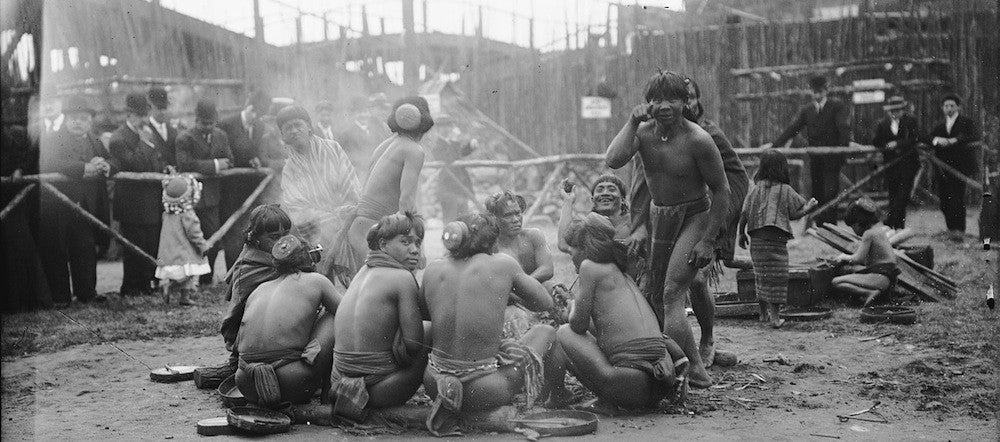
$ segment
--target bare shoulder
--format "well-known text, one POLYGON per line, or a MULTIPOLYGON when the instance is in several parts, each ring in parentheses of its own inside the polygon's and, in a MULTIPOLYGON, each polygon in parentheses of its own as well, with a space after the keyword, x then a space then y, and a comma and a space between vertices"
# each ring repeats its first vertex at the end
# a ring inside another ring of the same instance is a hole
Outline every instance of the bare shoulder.
POLYGON ((385 279, 402 290, 411 289, 416 289, 417 287, 416 280, 413 274, 407 270, 394 268, 384 268, 384 274, 379 276, 386 278, 385 279))
POLYGON ((611 276, 616 267, 612 264, 608 263, 597 263, 588 259, 582 262, 579 269, 579 275, 587 274, 593 279, 599 280, 611 276))
POLYGON ((522 269, 520 263, 513 257, 505 253, 495 253, 486 257, 490 266, 504 273, 511 272, 522 269))
POLYGON ((546 240, 544 234, 540 229, 534 228, 524 228, 522 230, 528 239, 529 238, 533 243, 540 244, 538 243, 544 244, 546 240))
POLYGON ((306 272, 298 274, 298 280, 300 284, 308 285, 309 287, 320 288, 333 287, 333 283, 325 276, 320 273, 314 272, 304 273, 306 272))
POLYGON ((691 144, 699 148, 710 148, 717 151, 714 141, 711 136, 707 131, 697 124, 689 121, 684 122, 689 130, 689 139, 691 144))

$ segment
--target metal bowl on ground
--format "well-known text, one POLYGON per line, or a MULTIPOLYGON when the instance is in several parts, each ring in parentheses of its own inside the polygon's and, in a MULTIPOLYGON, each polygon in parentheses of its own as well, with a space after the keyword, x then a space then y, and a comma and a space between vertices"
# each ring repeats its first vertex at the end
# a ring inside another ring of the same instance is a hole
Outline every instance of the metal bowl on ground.
POLYGON ((227 410, 227 420, 229 425, 248 432, 259 434, 270 434, 283 433, 289 431, 292 423, 290 418, 286 415, 279 412, 261 408, 251 407, 237 407, 227 410))
POLYGON ((597 415, 591 412, 576 410, 554 410, 529 414, 510 421, 519 427, 528 428, 535 431, 542 436, 577 436, 596 433, 599 420, 597 415))
POLYGON ((779 318, 791 321, 813 321, 831 318, 832 312, 829 308, 821 307, 797 307, 783 310, 779 314, 779 318))
POLYGON ((246 406, 248 402, 239 389, 236 384, 235 374, 225 379, 218 387, 217 390, 224 404, 227 408, 246 406))
POLYGON ((194 371, 200 367, 194 366, 172 366, 167 365, 151 370, 150 379, 155 382, 169 383, 174 382, 188 381, 193 379, 194 371))

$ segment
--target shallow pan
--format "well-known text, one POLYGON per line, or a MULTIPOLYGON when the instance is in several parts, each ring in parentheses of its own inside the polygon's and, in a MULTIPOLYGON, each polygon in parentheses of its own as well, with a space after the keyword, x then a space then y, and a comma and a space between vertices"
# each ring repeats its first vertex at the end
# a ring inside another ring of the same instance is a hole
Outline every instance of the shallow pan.
POLYGON ((237 386, 234 374, 225 379, 219 386, 217 390, 225 406, 228 408, 245 406, 248 402, 237 386))
POLYGON ((248 432, 259 434, 270 434, 283 433, 289 431, 292 423, 290 418, 286 415, 278 412, 261 408, 249 407, 236 407, 228 410, 227 415, 227 420, 229 425, 248 432))
POLYGON ((530 414, 510 421, 521 427, 528 428, 537 432, 542 436, 577 436, 596 433, 599 420, 597 415, 591 412, 575 410, 555 410, 530 414))

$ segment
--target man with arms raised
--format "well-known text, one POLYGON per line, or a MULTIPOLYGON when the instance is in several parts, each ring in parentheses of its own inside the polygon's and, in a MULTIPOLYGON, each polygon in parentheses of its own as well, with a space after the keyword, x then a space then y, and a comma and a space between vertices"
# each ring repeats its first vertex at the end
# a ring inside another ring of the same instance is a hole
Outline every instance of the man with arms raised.
POLYGON ((434 124, 425 98, 413 96, 404 98, 396 102, 387 123, 394 134, 376 148, 367 178, 363 186, 356 216, 350 227, 349 238, 358 262, 363 260, 368 251, 367 238, 368 229, 384 216, 401 211, 414 211, 419 177, 424 162, 425 152, 420 142, 424 135, 434 124))
POLYGON ((331 401, 333 417, 344 417, 357 421, 364 421, 366 409, 402 405, 414 394, 421 384, 427 360, 427 354, 420 309, 418 305, 418 284, 413 274, 419 259, 424 230, 422 218, 409 212, 384 216, 370 229, 367 237, 370 250, 363 267, 354 278, 340 305, 335 319, 336 345, 334 351, 334 366, 331 376, 331 401))
POLYGON ((535 311, 548 311, 554 308, 553 301, 540 282, 525 273, 515 259, 505 254, 492 254, 499 230, 493 217, 480 213, 464 214, 444 228, 443 239, 449 255, 428 265, 423 278, 422 296, 432 323, 432 341, 434 345, 424 379, 425 390, 435 400, 427 424, 428 429, 437 436, 457 434, 459 412, 483 410, 511 404, 515 395, 523 390, 531 402, 541 385, 542 359, 548 352, 555 338, 554 329, 545 325, 535 325, 518 341, 501 339, 504 309, 511 294, 518 296, 527 307, 535 311))
POLYGON ((259 285, 248 297, 236 341, 239 354, 239 367, 236 373, 237 386, 248 400, 271 408, 285 402, 298 403, 309 401, 318 387, 323 386, 324 396, 329 388, 326 381, 331 368, 334 339, 334 316, 341 299, 331 281, 319 273, 301 271, 303 267, 316 261, 305 242, 293 235, 287 235, 276 242, 271 249, 278 278, 259 285), (321 305, 327 311, 318 316, 321 305))
POLYGON ((679 346, 661 333, 654 314, 633 280, 625 274, 627 247, 616 240, 614 227, 607 218, 596 213, 590 213, 581 221, 573 222, 567 232, 567 240, 580 277, 580 286, 568 324, 561 326, 557 333, 559 344, 554 351, 546 377, 551 393, 549 405, 559 405, 570 396, 564 385, 564 367, 568 369, 605 404, 630 409, 653 407, 677 387, 674 359, 683 375, 687 360, 679 346))
POLYGON ((608 218, 614 227, 614 239, 623 242, 627 241, 631 232, 631 225, 626 200, 627 190, 623 182, 613 174, 603 174, 592 185, 590 191, 590 204, 585 213, 576 210, 575 203, 580 200, 585 190, 581 190, 564 180, 562 189, 563 203, 558 229, 558 247, 560 251, 571 254, 571 248, 566 242, 566 237, 569 227, 574 220, 585 218, 588 212, 597 213, 608 218))
POLYGON ((725 176, 721 156, 712 139, 702 128, 682 117, 688 94, 687 84, 682 76, 672 72, 661 72, 652 77, 646 87, 646 104, 635 106, 628 121, 608 147, 606 158, 607 165, 615 169, 625 166, 634 155, 639 154, 643 162, 645 177, 651 193, 650 216, 651 223, 648 280, 644 291, 666 334, 680 344, 692 364, 691 385, 704 388, 711 385, 712 381, 703 364, 685 313, 685 297, 697 270, 711 263, 715 247, 714 241, 725 217, 730 191, 725 176))

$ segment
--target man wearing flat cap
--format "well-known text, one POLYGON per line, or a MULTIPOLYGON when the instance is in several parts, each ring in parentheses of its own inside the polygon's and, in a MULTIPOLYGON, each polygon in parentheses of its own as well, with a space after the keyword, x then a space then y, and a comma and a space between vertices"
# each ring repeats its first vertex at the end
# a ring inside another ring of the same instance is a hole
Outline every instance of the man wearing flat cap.
MULTIPOLYGON (((821 76, 816 76, 809 79, 811 94, 811 101, 801 107, 794 121, 771 143, 766 144, 762 147, 782 147, 804 129, 807 146, 827 147, 832 146, 848 146, 851 141, 851 110, 842 102, 828 96, 828 79, 821 76)), ((840 173, 845 160, 845 154, 810 155, 811 193, 822 204, 834 199, 840 192, 840 173)), ((829 210, 815 218, 816 223, 828 222, 835 223, 837 219, 836 210, 829 210)))
POLYGON ((167 164, 176 166, 175 144, 178 133, 177 127, 171 124, 169 116, 167 112, 169 105, 168 92, 162 87, 158 86, 154 86, 149 89, 148 94, 149 101, 152 106, 149 117, 149 126, 153 135, 150 139, 154 145, 162 154, 163 159, 167 164))
MULTIPOLYGON (((217 112, 215 102, 207 99, 197 101, 195 112, 195 126, 183 132, 178 136, 176 148, 177 163, 179 172, 195 172, 204 175, 202 197, 195 209, 201 224, 202 230, 206 238, 215 233, 220 225, 220 215, 219 208, 221 197, 221 182, 217 176, 219 172, 231 168, 234 162, 233 156, 226 133, 215 126, 217 119, 217 112)), ((210 285, 213 280, 215 261, 218 254, 218 248, 214 248, 206 254, 213 272, 200 277, 200 285, 210 285)))
POLYGON ((887 164, 898 159, 897 163, 887 170, 883 178, 889 197, 888 212, 884 224, 896 230, 905 228, 906 209, 909 203, 914 179, 920 166, 919 157, 916 146, 920 133, 916 119, 908 113, 910 104, 901 96, 893 96, 888 99, 883 107, 888 116, 877 124, 871 143, 882 152, 883 162, 887 164))
MULTIPOLYGON (((51 135, 43 138, 40 156, 40 168, 43 173, 62 173, 69 181, 52 183, 57 189, 79 205, 81 209, 99 217, 99 210, 106 207, 106 178, 116 171, 111 156, 100 141, 91 131, 94 111, 83 97, 73 96, 66 100, 63 107, 64 121, 60 128, 51 135)), ((104 301, 103 297, 96 293, 96 270, 97 258, 94 231, 82 215, 68 207, 49 192, 42 192, 41 205, 40 239, 42 250, 41 259, 55 303, 64 305, 69 303, 74 294, 78 302, 104 301)))
MULTIPOLYGON (((944 120, 935 126, 924 138, 924 142, 931 146, 936 158, 968 177, 976 177, 978 168, 976 147, 972 143, 981 140, 981 133, 973 120, 961 114, 962 99, 954 93, 947 93, 940 100, 944 120)), ((936 185, 940 208, 944 216, 950 239, 957 242, 963 241, 966 227, 966 182, 940 168, 937 168, 934 180, 936 185)))
MULTIPOLYGON (((161 198, 162 184, 158 181, 116 180, 113 204, 113 217, 120 222, 122 235, 145 252, 153 256, 157 255, 162 211, 161 198)), ((151 140, 152 135, 148 126, 149 104, 145 93, 130 93, 126 98, 126 121, 112 134, 109 144, 109 150, 123 172, 164 172, 167 165, 164 154, 151 140)), ((120 292, 124 296, 152 294, 155 281, 155 264, 126 249, 123 256, 123 279, 120 292)))

